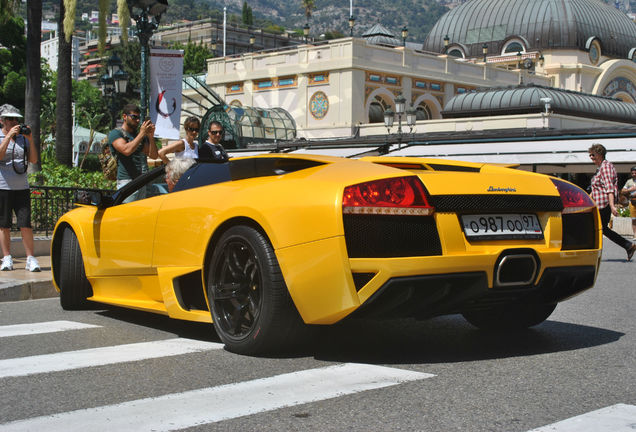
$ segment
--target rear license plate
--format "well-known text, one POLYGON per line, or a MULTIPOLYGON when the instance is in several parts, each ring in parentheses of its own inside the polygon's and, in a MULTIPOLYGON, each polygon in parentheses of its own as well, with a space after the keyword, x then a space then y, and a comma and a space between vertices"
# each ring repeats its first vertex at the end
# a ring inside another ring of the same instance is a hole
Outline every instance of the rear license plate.
POLYGON ((461 220, 465 234, 468 239, 484 240, 493 239, 542 239, 543 235, 542 230, 537 217, 535 214, 483 214, 479 215, 462 215, 461 220))

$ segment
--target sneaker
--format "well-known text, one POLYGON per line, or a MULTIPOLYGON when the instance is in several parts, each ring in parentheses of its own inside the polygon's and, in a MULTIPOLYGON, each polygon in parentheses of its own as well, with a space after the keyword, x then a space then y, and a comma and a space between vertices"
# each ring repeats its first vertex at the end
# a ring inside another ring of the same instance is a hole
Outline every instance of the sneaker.
POLYGON ((39 272, 42 270, 41 269, 38 262, 36 258, 32 256, 28 256, 30 257, 27 257, 25 269, 28 271, 33 272, 39 272))
POLYGON ((631 260, 633 256, 636 251, 636 243, 634 243, 627 251, 627 261, 631 261, 631 260))
POLYGON ((12 257, 11 255, 7 255, 2 258, 2 262, 0 266, 0 271, 8 271, 13 270, 13 262, 12 257))

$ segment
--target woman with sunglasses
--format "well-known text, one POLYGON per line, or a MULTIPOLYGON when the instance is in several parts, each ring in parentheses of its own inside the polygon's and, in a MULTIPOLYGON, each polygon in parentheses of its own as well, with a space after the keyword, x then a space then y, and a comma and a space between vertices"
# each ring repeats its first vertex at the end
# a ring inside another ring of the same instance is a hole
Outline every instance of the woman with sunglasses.
POLYGON ((186 137, 178 141, 171 142, 167 145, 159 150, 158 155, 165 164, 169 162, 167 155, 174 152, 176 158, 190 158, 195 159, 199 157, 198 152, 198 146, 195 141, 198 136, 200 127, 200 122, 197 118, 192 116, 187 118, 184 123, 184 126, 186 137))

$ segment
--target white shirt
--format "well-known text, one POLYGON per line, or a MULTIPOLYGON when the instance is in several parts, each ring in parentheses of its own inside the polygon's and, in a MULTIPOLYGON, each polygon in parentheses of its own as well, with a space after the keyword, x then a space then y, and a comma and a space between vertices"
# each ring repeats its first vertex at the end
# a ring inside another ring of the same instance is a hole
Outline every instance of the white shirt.
POLYGON ((188 143, 186 139, 181 139, 184 143, 184 150, 179 152, 175 152, 175 157, 180 158, 191 158, 195 159, 198 158, 198 146, 195 141, 194 146, 194 148, 191 148, 189 143, 188 143))

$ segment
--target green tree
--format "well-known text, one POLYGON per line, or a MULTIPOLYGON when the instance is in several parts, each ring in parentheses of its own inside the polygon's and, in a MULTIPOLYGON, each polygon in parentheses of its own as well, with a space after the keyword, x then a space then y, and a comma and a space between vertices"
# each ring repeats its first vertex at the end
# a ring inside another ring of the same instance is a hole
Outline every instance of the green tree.
POLYGON ((190 40, 185 46, 181 44, 173 44, 171 48, 184 50, 184 57, 183 74, 199 74, 205 72, 207 68, 207 64, 206 60, 214 56, 211 50, 202 42, 198 44, 190 40))
POLYGON ((72 97, 75 104, 75 118, 77 124, 83 127, 103 132, 107 131, 109 127, 108 115, 104 115, 109 112, 106 99, 101 95, 101 91, 87 81, 83 80, 81 81, 73 81, 72 86, 72 97))
POLYGON ((24 108, 24 98, 26 67, 26 39, 24 36, 24 22, 21 18, 12 16, 5 16, 0 33, 0 45, 5 48, 0 48, 0 99, 19 108, 24 108))
POLYGON ((253 16, 252 9, 249 5, 248 7, 247 1, 243 1, 242 14, 242 23, 248 26, 252 26, 253 24, 253 16))

